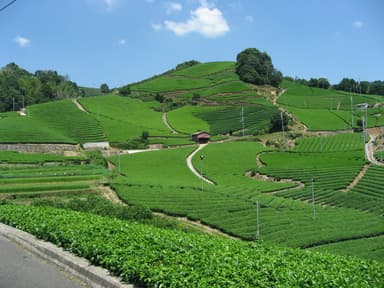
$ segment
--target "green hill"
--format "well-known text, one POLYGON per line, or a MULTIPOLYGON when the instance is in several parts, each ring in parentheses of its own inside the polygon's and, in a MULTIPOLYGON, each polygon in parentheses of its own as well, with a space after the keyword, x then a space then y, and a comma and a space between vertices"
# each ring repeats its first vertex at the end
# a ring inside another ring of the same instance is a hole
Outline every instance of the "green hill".
POLYGON ((383 96, 359 94, 328 89, 324 89, 313 87, 309 87, 292 81, 284 80, 281 86, 287 91, 278 99, 278 103, 294 115, 311 130, 341 130, 350 129, 357 126, 356 121, 364 116, 365 112, 358 109, 356 105, 360 103, 366 103, 370 105, 367 112, 367 119, 368 127, 383 126, 384 124, 383 108, 374 108, 375 104, 384 99, 383 96))
POLYGON ((10 112, 0 114, 0 143, 6 143, 81 143, 90 142, 107 141, 106 137, 102 128, 96 120, 88 114, 78 109, 72 101, 68 100, 62 100, 46 103, 33 105, 27 108, 25 116, 21 116, 16 113, 10 112))

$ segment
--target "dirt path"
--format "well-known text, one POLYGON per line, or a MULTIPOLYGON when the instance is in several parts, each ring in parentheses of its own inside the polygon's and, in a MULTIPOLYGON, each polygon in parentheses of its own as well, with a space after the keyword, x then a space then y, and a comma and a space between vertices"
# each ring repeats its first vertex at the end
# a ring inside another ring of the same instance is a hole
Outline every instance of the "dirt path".
POLYGON ((72 99, 72 102, 76 105, 78 109, 86 113, 88 113, 88 111, 79 103, 77 99, 72 99))
POLYGON ((103 197, 115 204, 124 205, 126 205, 118 196, 114 190, 109 186, 99 186, 98 189, 103 197))
POLYGON ((165 126, 167 126, 169 130, 171 130, 172 133, 177 134, 179 133, 172 127, 171 126, 168 121, 167 118, 167 114, 164 112, 162 115, 162 120, 165 126))
POLYGON ((367 160, 371 163, 375 165, 382 166, 384 166, 384 163, 382 163, 376 160, 376 159, 374 156, 375 147, 374 143, 377 136, 373 134, 369 134, 370 139, 368 143, 365 144, 365 152, 367 160))
POLYGON ((300 248, 305 249, 309 249, 318 247, 322 246, 331 245, 329 244, 344 242, 356 240, 365 239, 379 238, 384 237, 384 232, 383 234, 382 232, 377 234, 364 236, 352 237, 341 239, 325 243, 322 242, 318 243, 308 244, 310 245, 300 247, 300 248))
POLYGON ((256 175, 251 176, 251 172, 248 172, 244 175, 246 176, 255 179, 269 182, 280 183, 286 183, 293 184, 297 185, 295 187, 287 188, 276 190, 269 192, 264 193, 267 194, 274 194, 290 190, 294 190, 303 188, 305 187, 304 183, 303 183, 299 181, 295 181, 291 179, 283 179, 277 180, 273 177, 268 176, 263 174, 257 173, 254 174, 256 175))
POLYGON ((170 216, 166 214, 157 212, 153 212, 154 215, 165 218, 174 219, 182 223, 187 227, 193 228, 206 233, 211 234, 217 235, 228 238, 236 240, 241 240, 241 238, 238 238, 225 233, 219 230, 206 225, 201 223, 200 221, 192 221, 185 217, 178 217, 170 216))
POLYGON ((279 94, 272 98, 272 102, 274 106, 275 106, 280 110, 287 114, 289 118, 291 118, 295 124, 291 129, 294 131, 303 131, 305 134, 308 130, 308 127, 303 123, 299 121, 299 120, 295 115, 291 113, 287 110, 280 106, 277 102, 279 97, 283 95, 287 90, 288 89, 283 89, 279 94))
POLYGON ((257 167, 260 168, 264 167, 266 165, 261 161, 260 157, 262 154, 263 153, 258 153, 256 157, 256 159, 257 167))
MULTIPOLYGON (((228 238, 237 240, 241 240, 241 239, 230 235, 204 224, 199 221, 193 221, 185 217, 178 217, 170 216, 166 214, 157 212, 152 212, 153 215, 164 218, 175 219, 183 224, 184 226, 192 228, 205 233, 217 235, 228 238)), ((120 199, 116 193, 111 187, 107 186, 100 186, 99 189, 103 197, 115 204, 124 205, 128 205, 120 199)))
POLYGON ((370 164, 365 164, 359 173, 351 183, 346 188, 341 190, 343 192, 347 192, 354 188, 363 177, 366 173, 368 169, 370 166, 370 164))
POLYGON ((214 185, 214 183, 210 180, 206 178, 197 171, 193 165, 192 160, 195 155, 201 150, 209 144, 207 143, 205 144, 200 144, 198 148, 189 155, 186 161, 187 163, 188 168, 192 171, 192 173, 198 177, 200 179, 206 182, 207 183, 214 185))

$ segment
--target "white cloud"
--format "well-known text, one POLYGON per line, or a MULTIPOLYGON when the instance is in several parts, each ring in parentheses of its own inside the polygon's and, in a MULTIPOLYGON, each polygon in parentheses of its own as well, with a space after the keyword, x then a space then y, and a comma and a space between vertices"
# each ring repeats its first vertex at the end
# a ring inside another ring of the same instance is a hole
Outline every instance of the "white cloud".
POLYGON ((353 25, 354 27, 359 29, 363 28, 364 24, 364 22, 360 20, 358 20, 354 22, 353 25))
POLYGON ((176 35, 181 36, 194 32, 201 34, 207 37, 215 37, 223 35, 230 30, 229 26, 221 11, 212 4, 205 0, 201 0, 200 5, 197 9, 190 12, 190 18, 184 22, 164 21, 164 27, 169 30, 175 33, 176 35))
POLYGON ((87 0, 91 5, 95 7, 95 9, 99 11, 100 12, 111 12, 116 10, 125 0, 87 0))
POLYGON ((152 26, 153 30, 158 31, 162 30, 163 28, 164 27, 160 24, 152 24, 152 26))
POLYGON ((182 5, 180 3, 174 2, 168 2, 164 5, 166 5, 166 10, 167 14, 171 14, 175 12, 178 12, 182 10, 182 5))
POLYGON ((245 16, 245 21, 250 23, 254 22, 254 18, 255 17, 251 16, 247 15, 249 16, 245 16))
POLYGON ((121 46, 125 46, 127 43, 128 42, 124 39, 120 39, 118 42, 119 45, 121 46))
POLYGON ((26 47, 30 46, 31 41, 28 38, 20 36, 18 36, 14 38, 14 41, 21 47, 26 47))

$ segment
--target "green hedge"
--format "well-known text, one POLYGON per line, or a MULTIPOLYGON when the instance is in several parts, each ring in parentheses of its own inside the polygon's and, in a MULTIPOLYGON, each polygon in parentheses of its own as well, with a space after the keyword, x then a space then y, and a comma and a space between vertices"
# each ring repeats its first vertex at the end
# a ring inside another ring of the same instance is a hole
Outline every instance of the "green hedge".
POLYGON ((132 224, 120 220, 105 218, 99 216, 49 208, 2 205, 0 209, 0 221, 17 227, 45 240, 52 242, 82 257, 88 258, 93 264, 100 265, 110 270, 113 274, 121 276, 124 281, 135 282, 144 287, 339 287, 383 287, 383 276, 384 266, 377 262, 291 249, 287 249, 253 243, 249 244, 232 240, 171 230, 164 230, 139 224, 132 224))

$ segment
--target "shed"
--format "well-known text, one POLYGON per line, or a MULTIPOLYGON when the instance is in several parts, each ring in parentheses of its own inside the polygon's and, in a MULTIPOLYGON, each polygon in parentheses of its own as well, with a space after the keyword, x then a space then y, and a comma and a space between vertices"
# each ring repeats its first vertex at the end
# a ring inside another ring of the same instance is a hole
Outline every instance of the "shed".
POLYGON ((369 106, 369 104, 367 103, 359 103, 361 104, 357 104, 356 107, 361 110, 364 110, 368 108, 369 106))
POLYGON ((192 135, 192 141, 194 141, 198 143, 206 143, 210 140, 211 136, 208 132, 202 131, 198 132, 197 132, 193 134, 192 135))

